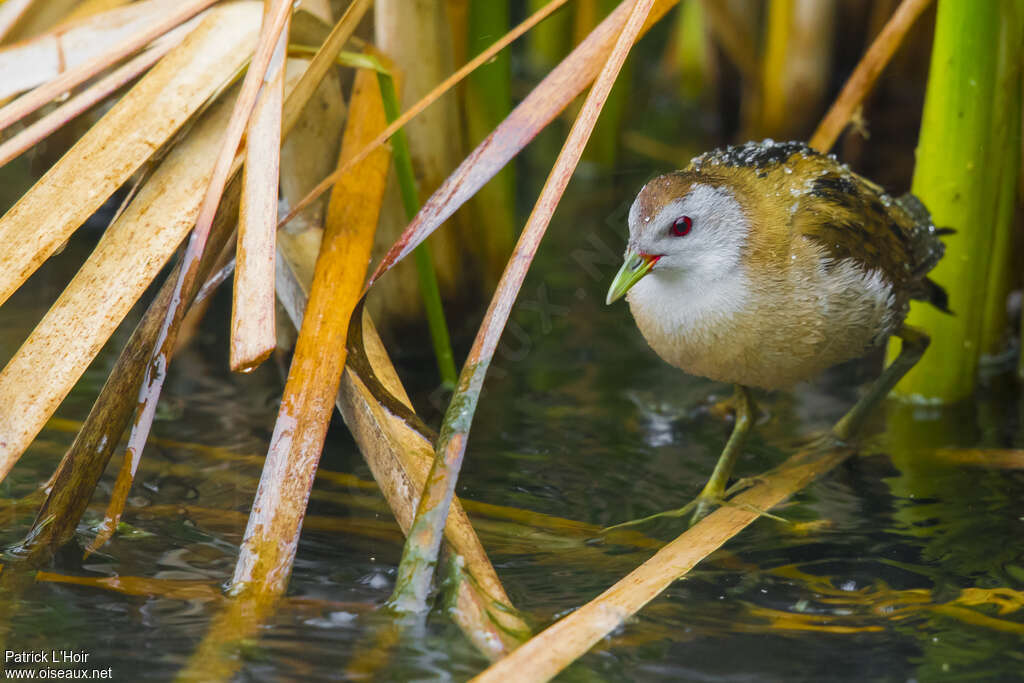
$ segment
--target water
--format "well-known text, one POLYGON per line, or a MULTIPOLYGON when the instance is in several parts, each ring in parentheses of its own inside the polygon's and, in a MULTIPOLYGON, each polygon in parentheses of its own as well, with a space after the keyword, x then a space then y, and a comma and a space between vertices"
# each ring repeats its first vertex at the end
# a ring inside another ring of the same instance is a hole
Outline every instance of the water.
MULTIPOLYGON (((584 657, 566 676, 611 681, 663 680, 796 681, 1015 680, 1024 662, 1023 472, 934 463, 928 456, 934 447, 1019 447, 1019 392, 1006 385, 950 411, 888 407, 888 427, 857 456, 802 492, 779 511, 792 525, 761 518, 584 657)), ((636 174, 603 189, 585 180, 559 213, 513 317, 514 330, 499 352, 475 421, 460 487, 462 497, 580 522, 529 527, 469 510, 510 597, 536 627, 543 627, 596 595, 652 554, 652 548, 594 543, 593 528, 677 507, 699 490, 732 426, 711 407, 729 388, 667 368, 644 344, 623 305, 605 307, 601 299, 616 265, 602 253, 621 249, 618 217, 636 174)), ((116 680, 168 680, 188 661, 219 608, 218 589, 230 577, 276 409, 281 376, 272 364, 244 377, 227 373, 223 340, 228 302, 222 292, 195 346, 177 360, 125 519, 133 533, 119 535, 98 554, 84 560, 76 549, 61 554, 50 571, 67 577, 165 579, 119 589, 37 580, 9 606, 5 649, 85 651, 97 668, 111 667, 116 680), (166 594, 183 580, 207 588, 196 595, 166 594)), ((333 680, 376 649, 369 635, 385 619, 374 610, 391 594, 401 537, 374 489, 319 478, 286 602, 240 656, 240 681, 333 680)), ((844 366, 793 392, 758 395, 763 417, 737 469, 752 475, 778 463, 806 437, 841 415, 873 370, 871 361, 844 366)), ((420 632, 399 645, 372 669, 374 680, 462 680, 487 664, 438 608, 420 632)), ((59 421, 45 431, 2 488, 5 499, 16 500, 48 476, 73 434, 59 421)), ((3 309, 7 356, 57 287, 30 289, 3 309)), ((82 420, 117 350, 111 344, 57 414, 64 420, 82 420)), ((371 479, 342 425, 334 425, 321 468, 371 479)), ((427 415, 433 366, 419 349, 399 347, 396 354, 427 415)), ((54 282, 85 255, 90 237, 84 234, 38 276, 39 283, 54 282)), ((88 540, 113 482, 107 477, 79 531, 88 540)), ((644 528, 653 539, 669 540, 682 530, 670 519, 644 528)), ((3 542, 17 542, 31 518, 30 511, 4 527, 3 542)), ((875 433, 887 426, 881 416, 871 424, 875 433)))

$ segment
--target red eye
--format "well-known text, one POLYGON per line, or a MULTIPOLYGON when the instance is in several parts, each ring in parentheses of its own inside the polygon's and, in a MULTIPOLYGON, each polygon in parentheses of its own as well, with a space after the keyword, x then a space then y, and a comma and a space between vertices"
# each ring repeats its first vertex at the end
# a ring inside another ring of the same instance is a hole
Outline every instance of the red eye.
POLYGON ((676 236, 685 236, 692 230, 692 219, 688 216, 684 215, 676 219, 672 225, 671 230, 672 234, 676 236))

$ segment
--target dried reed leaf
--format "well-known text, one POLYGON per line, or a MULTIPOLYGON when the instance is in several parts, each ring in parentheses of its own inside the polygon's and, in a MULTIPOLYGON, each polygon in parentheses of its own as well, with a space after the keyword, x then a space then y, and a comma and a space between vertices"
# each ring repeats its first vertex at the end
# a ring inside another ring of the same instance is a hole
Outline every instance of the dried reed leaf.
MULTIPOLYGON (((287 0, 268 0, 255 50, 246 72, 219 150, 210 179, 200 204, 195 224, 183 252, 170 301, 139 390, 138 407, 127 442, 127 457, 135 459, 140 457, 146 443, 183 320, 192 300, 202 283, 199 273, 206 256, 206 247, 225 188, 238 171, 240 161, 236 153, 279 39, 290 16, 291 7, 287 0)), ((212 255, 218 259, 219 251, 212 255)))
POLYGON ((461 466, 472 421, 487 370, 525 276, 553 214, 574 171, 609 93, 634 42, 639 36, 656 0, 628 0, 620 5, 631 11, 579 113, 551 171, 499 283, 463 368, 456 391, 448 407, 430 473, 417 507, 416 516, 403 552, 391 605, 401 612, 424 612, 442 536, 461 466))
MULTIPOLYGON (((79 225, 243 63, 255 40, 260 10, 258 3, 238 3, 214 10, 183 44, 171 53, 98 124, 0 220, 0 239, 7 248, 6 266, 0 274, 0 291, 5 297, 79 225)), ((215 134, 190 146, 196 160, 179 153, 146 195, 147 204, 137 202, 107 234, 62 297, 0 374, 0 478, 4 477, 188 230, 197 213, 196 195, 204 186, 191 184, 210 178, 210 162, 203 163, 205 146, 220 140, 215 134)))
POLYGON ((66 28, 75 23, 81 20, 130 4, 133 0, 80 0, 74 7, 60 22, 57 26, 60 28, 66 28))
MULTIPOLYGON (((147 357, 151 354, 178 280, 177 268, 168 277, 125 346, 86 421, 55 473, 46 499, 25 544, 30 553, 29 563, 42 562, 58 547, 71 538, 99 479, 134 412, 147 357)), ((240 158, 236 158, 231 177, 223 196, 210 236, 209 251, 200 264, 199 279, 204 282, 213 269, 234 230, 241 191, 240 158)), ((101 534, 112 532, 121 509, 115 505, 117 496, 126 497, 131 477, 120 474, 101 534)), ((289 94, 285 103, 283 136, 289 135, 288 122, 295 122, 307 101, 289 94)), ((137 466, 131 453, 127 453, 121 472, 129 474, 137 466)), ((187 304, 195 297, 196 289, 182 292, 182 300, 187 304)), ((202 193, 204 186, 198 186, 195 191, 202 193)))
POLYGON ((105 98, 149 68, 170 50, 178 45, 192 28, 191 22, 172 30, 157 44, 130 60, 87 88, 0 144, 0 166, 4 165, 44 139, 74 118, 105 98))
POLYGON ((509 656, 493 665, 473 680, 481 683, 493 681, 548 681, 623 623, 656 596, 735 535, 760 517, 758 510, 767 511, 839 464, 853 452, 845 447, 819 445, 791 457, 776 469, 759 477, 757 484, 699 522, 667 545, 647 561, 596 598, 540 633, 509 656))
POLYGON ((79 0, 35 0, 21 11, 5 33, 6 42, 16 42, 34 37, 47 31, 66 18, 79 0))
MULTIPOLYGON (((309 298, 265 464, 233 579, 235 589, 261 601, 285 593, 301 526, 346 358, 345 347, 349 318, 361 292, 390 162, 387 150, 382 149, 362 162, 334 188, 328 210, 327 222, 309 298)), ((386 126, 386 121, 375 72, 361 69, 357 74, 341 151, 341 164, 386 126)))
MULTIPOLYGON (((123 434, 136 407, 139 389, 166 312, 170 304, 180 268, 180 263, 167 278, 125 345, 85 422, 51 480, 47 496, 23 545, 26 551, 25 563, 35 567, 45 563, 55 550, 71 539, 99 480, 123 434)), ((204 276, 213 269, 217 256, 234 232, 240 193, 240 175, 236 174, 224 194, 221 210, 210 236, 211 254, 200 266, 200 273, 204 276)), ((131 474, 138 465, 137 459, 128 451, 116 483, 107 516, 90 551, 113 532, 120 514, 117 501, 126 499, 131 483, 131 474)), ((193 292, 188 292, 185 300, 191 300, 193 292)))
POLYGON ((24 15, 29 9, 31 4, 35 1, 42 1, 40 0, 6 0, 0 4, 0 43, 2 43, 7 35, 15 25, 24 15))
POLYGON ((57 77, 47 81, 41 85, 0 109, 0 131, 51 101, 62 96, 76 86, 94 76, 107 67, 130 55, 176 26, 213 4, 217 0, 190 0, 143 31, 137 31, 125 40, 99 55, 61 73, 57 77))
POLYGON ((243 188, 239 219, 230 339, 230 366, 232 370, 246 372, 255 368, 269 356, 276 344, 274 284, 274 262, 275 238, 278 209, 282 108, 284 92, 285 58, 289 29, 286 22, 248 125, 245 146, 246 162, 243 177, 243 188))
MULTIPOLYGON (((180 4, 180 0, 146 0, 90 17, 70 25, 64 25, 45 34, 0 50, 0 100, 29 89, 56 78, 66 71, 102 54, 112 45, 125 41, 168 15, 180 4)), ((163 42, 161 37, 156 43, 163 42)))

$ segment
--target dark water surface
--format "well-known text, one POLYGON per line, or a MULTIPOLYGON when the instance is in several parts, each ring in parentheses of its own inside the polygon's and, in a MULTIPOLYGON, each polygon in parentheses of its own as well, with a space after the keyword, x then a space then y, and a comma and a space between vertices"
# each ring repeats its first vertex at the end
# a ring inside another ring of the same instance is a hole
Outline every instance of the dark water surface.
MULTIPOLYGON (((1019 680, 1024 661, 1024 502, 1024 472, 936 464, 928 457, 934 447, 1020 447, 1017 388, 1004 381, 1005 388, 983 392, 977 403, 948 410, 892 407, 871 428, 889 427, 856 457, 805 490, 780 512, 792 525, 762 518, 591 651, 566 677, 592 680, 789 681, 1019 680)), ((459 494, 470 499, 601 526, 678 506, 700 489, 731 427, 708 408, 729 389, 666 367, 644 344, 623 305, 604 307, 602 296, 616 265, 601 254, 622 248, 618 217, 638 178, 631 176, 611 187, 582 179, 569 203, 560 210, 535 272, 530 276, 475 421, 459 494)), ((229 455, 261 456, 267 446, 281 381, 273 365, 243 377, 226 371, 227 299, 218 299, 195 346, 177 360, 125 519, 132 529, 83 562, 75 548, 59 557, 51 571, 67 576, 193 579, 217 587, 230 577, 259 471, 258 459, 240 460, 229 455)), ((400 534, 374 489, 319 479, 286 604, 241 656, 240 681, 337 680, 376 648, 368 635, 382 618, 372 611, 389 596, 400 551, 400 534)), ((187 662, 219 605, 210 599, 124 593, 111 589, 37 580, 9 608, 5 650, 86 652, 97 668, 112 667, 115 680, 169 680, 187 662)), ((605 545, 558 519, 533 527, 502 519, 478 517, 480 534, 514 603, 540 628, 589 600, 649 556, 652 549, 605 545)), ((744 475, 766 470, 843 412, 873 368, 865 362, 835 369, 819 382, 759 398, 765 415, 737 468, 744 475)), ((486 665, 438 606, 422 633, 388 653, 373 675, 376 680, 465 680, 486 665)), ((3 309, 3 355, 9 356, 74 264, 85 256, 90 238, 84 234, 3 309)), ((26 495, 51 472, 73 434, 59 421, 46 430, 1 488, 7 501, 26 495)), ((66 421, 83 419, 117 351, 111 344, 57 414, 66 421)), ((343 425, 334 425, 321 468, 371 479, 343 425)), ((426 413, 433 366, 430 358, 408 343, 396 353, 426 413)), ((85 543, 110 491, 112 476, 105 479, 80 532, 85 543)), ((18 541, 32 515, 13 512, 2 541, 18 541)), ((668 520, 645 528, 652 537, 670 540, 681 528, 668 520)))
MULTIPOLYGON (((861 452, 777 510, 790 524, 762 518, 671 587, 562 676, 566 680, 643 681, 1024 681, 1024 471, 962 465, 935 459, 936 448, 1022 448, 1019 386, 1004 372, 971 403, 946 409, 887 405, 869 427, 875 434, 861 452)), ((654 549, 595 542, 592 529, 682 505, 702 487, 732 426, 710 407, 730 389, 665 366, 643 342, 623 303, 607 308, 602 300, 623 248, 625 207, 644 180, 659 170, 649 160, 627 159, 615 174, 584 167, 553 222, 489 377, 472 432, 458 494, 466 499, 549 515, 544 524, 470 512, 511 599, 538 630, 591 599, 649 557, 654 549)), ((230 578, 276 412, 283 379, 273 362, 244 377, 227 372, 228 297, 221 291, 195 344, 175 360, 125 519, 127 529, 88 560, 74 547, 57 558, 49 572, 94 580, 82 586, 42 577, 18 595, 0 600, 3 650, 87 652, 87 668, 112 669, 114 680, 170 680, 188 662, 220 606, 215 594, 168 595, 160 583, 94 582, 119 577, 194 581, 218 590, 230 578)), ((371 636, 386 618, 375 611, 391 593, 402 537, 344 425, 335 421, 320 468, 361 479, 318 478, 285 606, 240 652, 239 681, 313 681, 363 677, 376 680, 465 680, 487 665, 453 624, 439 600, 426 625, 388 653, 371 636)), ((792 392, 758 395, 763 417, 736 469, 743 476, 770 469, 845 411, 878 368, 871 359, 839 368, 792 392)), ((137 316, 134 312, 0 489, 3 546, 19 542, 33 517, 13 504, 48 478, 96 395, 137 316)), ((97 233, 85 230, 0 310, 0 362, 10 357, 94 243, 97 233)), ((424 331, 391 348, 418 408, 435 422, 433 363, 424 331)), ((118 454, 79 531, 83 547, 91 539, 111 490, 118 454)), ((539 163, 524 167, 520 226, 547 170, 539 163)), ((652 539, 669 541, 683 529, 665 520, 643 528, 652 539)), ((455 329, 463 354, 481 314, 477 310, 455 329)), ((550 164, 550 135, 533 149, 550 164)))

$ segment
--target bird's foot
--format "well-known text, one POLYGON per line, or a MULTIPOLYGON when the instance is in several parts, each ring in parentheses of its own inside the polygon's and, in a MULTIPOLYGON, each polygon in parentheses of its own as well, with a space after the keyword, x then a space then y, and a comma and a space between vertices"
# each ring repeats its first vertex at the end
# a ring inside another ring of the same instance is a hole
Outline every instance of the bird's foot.
MULTIPOLYGON (((679 509, 663 511, 646 517, 630 520, 604 528, 601 532, 602 534, 627 528, 643 525, 658 519, 667 518, 675 518, 684 517, 695 509, 701 501, 700 496, 679 509)), ((692 526, 693 522, 692 520, 688 526, 692 526)))
POLYGON ((788 520, 751 504, 733 500, 731 496, 754 485, 760 481, 757 476, 740 480, 727 490, 724 496, 717 495, 704 492, 681 508, 661 512, 645 517, 624 522, 604 528, 601 533, 647 524, 658 519, 669 518, 684 518, 688 516, 687 528, 691 527, 719 507, 727 506, 739 508, 786 524, 791 524, 788 520))

